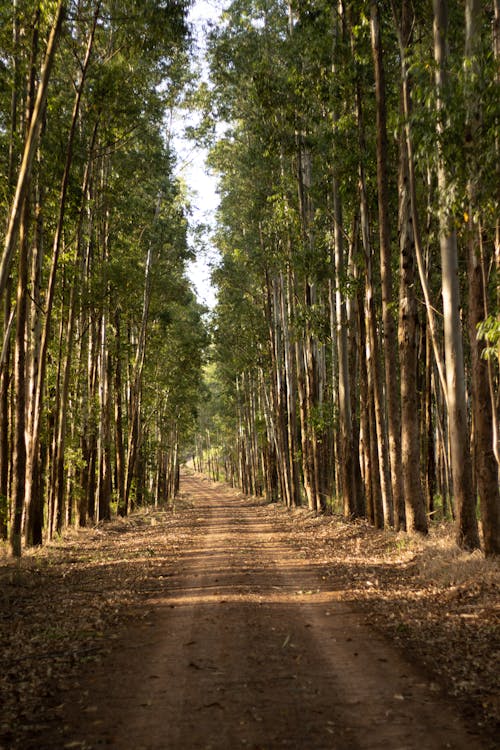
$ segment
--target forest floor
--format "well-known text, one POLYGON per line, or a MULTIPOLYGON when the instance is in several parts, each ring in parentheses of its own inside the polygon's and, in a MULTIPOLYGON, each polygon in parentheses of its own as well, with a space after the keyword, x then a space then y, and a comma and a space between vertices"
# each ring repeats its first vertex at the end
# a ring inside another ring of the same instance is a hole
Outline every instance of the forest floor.
POLYGON ((20 750, 112 747, 124 750, 216 750, 293 748, 297 750, 421 750, 494 748, 499 716, 499 563, 459 552, 451 543, 449 529, 436 528, 426 540, 390 531, 380 532, 361 522, 348 524, 332 516, 319 517, 304 510, 262 503, 198 476, 185 476, 179 498, 170 510, 143 511, 87 530, 73 530, 43 549, 28 551, 19 563, 4 556, 0 561, 0 748, 20 750))

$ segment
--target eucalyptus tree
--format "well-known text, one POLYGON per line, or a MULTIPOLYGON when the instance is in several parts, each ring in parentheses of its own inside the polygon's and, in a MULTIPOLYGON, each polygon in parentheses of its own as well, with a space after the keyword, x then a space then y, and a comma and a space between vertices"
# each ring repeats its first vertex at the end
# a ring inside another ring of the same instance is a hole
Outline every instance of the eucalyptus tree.
MULTIPOLYGON (((266 416, 270 442, 279 459, 277 465, 282 496, 289 505, 298 502, 298 438, 295 399, 297 359, 298 342, 293 344, 290 339, 292 298, 298 294, 296 270, 291 254, 293 243, 300 240, 298 233, 297 183, 290 171, 296 148, 293 110, 290 105, 288 75, 283 52, 288 36, 288 16, 286 8, 263 3, 255 6, 255 21, 247 22, 243 4, 235 4, 227 11, 228 24, 213 36, 211 48, 216 102, 219 113, 235 123, 233 139, 214 151, 213 159, 216 167, 225 174, 222 184, 221 222, 226 235, 220 239, 230 254, 233 242, 255 276, 256 284, 254 292, 268 336, 265 346, 269 357, 264 368, 260 363, 250 383, 247 373, 237 387, 241 397, 249 387, 254 402, 257 379, 263 388, 261 406, 266 416), (230 68, 225 63, 229 56, 234 61, 230 68)), ((302 449, 303 466, 309 458, 302 449)), ((257 464, 252 450, 251 463, 257 464)))
POLYGON ((384 43, 381 28, 381 13, 377 0, 372 0, 370 7, 371 38, 375 85, 376 109, 377 191, 382 301, 382 311, 384 344, 383 348, 385 371, 385 384, 387 403, 387 414, 392 494, 394 506, 394 522, 397 529, 405 524, 404 499, 402 484, 401 457, 401 421, 397 373, 398 369, 395 324, 393 312, 394 300, 393 293, 391 215, 389 188, 389 164, 390 166, 387 127, 387 105, 384 43))
POLYGON ((164 138, 165 117, 188 79, 186 4, 119 3, 96 0, 81 0, 73 3, 44 4, 16 2, 1 11, 10 31, 1 40, 9 88, 0 93, 5 102, 10 98, 10 120, 2 124, 1 157, 7 168, 3 188, 6 226, 1 283, 5 304, 2 364, 2 492, 13 499, 6 509, 11 515, 11 536, 13 553, 20 554, 23 525, 27 543, 41 543, 44 522, 48 536, 76 517, 84 524, 88 514, 97 518, 109 515, 114 488, 125 502, 143 425, 141 410, 142 373, 148 362, 147 336, 153 322, 149 313, 155 294, 176 294, 174 285, 155 286, 168 255, 168 274, 182 278, 187 255, 183 200, 173 177, 173 159, 164 138), (16 330, 15 387, 17 392, 15 421, 11 419, 9 386, 12 364, 8 354, 12 330, 16 330), (17 302, 11 315, 8 283, 14 252, 18 251, 17 302), (131 271, 121 289, 116 284, 119 264, 131 271), (51 244, 52 255, 43 253, 51 244), (136 362, 130 370, 129 356, 136 362))
POLYGON ((446 0, 434 0, 434 53, 436 65, 437 131, 439 137, 437 171, 439 195, 439 212, 444 332, 444 345, 446 365, 446 378, 453 485, 458 521, 459 544, 472 549, 479 546, 475 509, 475 505, 467 414, 465 372, 460 306, 457 238, 452 206, 455 201, 455 184, 445 157, 443 137, 447 122, 447 109, 446 96, 448 85, 448 12, 446 0))
POLYGON ((498 145, 491 136, 493 123, 490 119, 495 109, 494 75, 484 75, 499 58, 491 55, 484 3, 478 0, 468 0, 465 5, 465 28, 463 74, 465 123, 465 151, 464 179, 466 235, 468 266, 468 303, 474 435, 473 440, 473 454, 477 487, 480 502, 485 554, 497 556, 500 552, 500 501, 498 475, 499 465, 495 455, 498 429, 492 363, 484 356, 486 345, 479 335, 479 329, 490 316, 492 283, 489 270, 492 266, 494 238, 498 230, 490 219, 495 213, 490 196, 495 196, 494 182, 498 175, 498 145))
POLYGON ((494 178, 499 147, 493 131, 499 108, 493 97, 498 81, 492 67, 499 36, 493 26, 493 46, 486 58, 486 18, 471 0, 464 14, 454 6, 449 31, 442 23, 444 3, 353 3, 237 1, 231 4, 210 39, 213 111, 232 125, 212 152, 213 164, 221 176, 222 201, 216 240, 224 258, 215 276, 222 292, 216 319, 220 328, 220 371, 234 385, 227 406, 234 405, 233 423, 251 432, 263 416, 258 440, 248 436, 250 461, 257 446, 264 475, 274 460, 281 497, 289 504, 304 495, 312 509, 321 509, 327 494, 340 494, 346 515, 362 509, 360 464, 369 519, 381 525, 393 523, 426 533, 437 488, 445 499, 451 488, 450 456, 460 545, 472 548, 478 544, 469 446, 474 446, 475 481, 481 498, 486 550, 494 549, 496 492, 487 493, 486 484, 495 481, 496 386, 495 361, 482 359, 481 353, 494 354, 497 303, 488 238, 497 207, 494 178), (242 339, 252 343, 241 359, 224 348, 229 340, 239 352, 242 339), (471 356, 471 411, 465 399, 469 349, 471 356), (484 75, 479 106, 473 92, 479 85, 477 51, 484 75), (470 342, 465 341, 459 324, 469 311, 470 342), (399 357, 394 326, 399 295, 399 357), (235 335, 230 315, 241 323, 241 336, 235 335), (492 408, 478 412, 488 393, 492 408), (484 157, 478 167, 475 143, 484 157), (462 262, 467 247, 469 273, 462 262), (255 320, 252 331, 242 321, 255 320), (272 462, 264 456, 272 445, 272 462), (469 483, 464 495, 461 476, 469 483))
MULTIPOLYGON (((238 123, 238 137, 252 156, 244 161, 245 181, 250 186, 244 198, 249 204, 249 226, 240 245, 250 264, 260 270, 260 285, 264 291, 262 307, 268 331, 269 370, 261 372, 267 429, 276 454, 281 496, 289 505, 300 501, 300 479, 310 507, 317 510, 324 506, 329 492, 326 467, 332 465, 331 402, 327 401, 326 390, 330 381, 327 375, 328 294, 323 286, 328 274, 328 257, 325 253, 326 219, 319 223, 315 205, 326 188, 326 179, 319 154, 312 147, 319 133, 320 107, 316 94, 308 101, 304 70, 311 66, 310 81, 331 63, 328 37, 322 38, 309 15, 281 4, 260 3, 252 5, 250 22, 244 4, 234 3, 227 12, 228 24, 212 37, 212 56, 216 103, 221 113, 238 123), (315 62, 315 47, 308 56, 306 46, 316 38, 321 55, 320 63, 315 62), (225 63, 229 57, 233 63, 229 68, 225 63)), ((234 166, 221 164, 233 178, 224 182, 233 201, 242 201, 234 184, 234 166)), ((222 223, 226 219, 224 199, 222 205, 222 223)))

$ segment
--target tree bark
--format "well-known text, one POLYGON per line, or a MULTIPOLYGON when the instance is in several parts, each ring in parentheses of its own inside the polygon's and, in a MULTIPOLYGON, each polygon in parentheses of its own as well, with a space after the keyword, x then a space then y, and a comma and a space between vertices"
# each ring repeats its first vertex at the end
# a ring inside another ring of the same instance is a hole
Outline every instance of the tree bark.
MULTIPOLYGON (((15 414, 13 440, 14 457, 13 464, 13 498, 12 519, 10 533, 10 548, 13 555, 20 558, 22 551, 22 540, 25 506, 25 480, 27 460, 26 421, 27 392, 26 361, 26 351, 28 312, 28 283, 30 260, 30 246, 29 229, 31 210, 29 195, 31 182, 30 174, 25 181, 22 195, 21 214, 17 230, 20 242, 19 247, 18 273, 16 303, 16 321, 14 367, 15 414)), ((34 105, 36 74, 36 60, 38 52, 39 24, 39 12, 36 12, 34 18, 26 107, 26 121, 29 128, 34 116, 33 109, 34 105)))
MULTIPOLYGON (((334 221, 334 256, 335 278, 335 321, 336 325, 335 338, 337 346, 339 419, 341 452, 340 459, 341 485, 343 501, 343 513, 346 518, 357 516, 359 511, 358 504, 359 491, 356 484, 356 477, 354 463, 358 458, 354 453, 351 406, 351 398, 349 376, 347 322, 346 307, 341 288, 342 282, 346 276, 341 200, 338 182, 334 175, 332 182, 334 221)), ((331 286, 331 306, 333 311, 333 286, 331 286)))
POLYGON ((31 503, 34 480, 33 472, 37 466, 35 457, 39 449, 40 427, 42 415, 47 357, 50 334, 52 314, 56 288, 56 280, 65 218, 67 194, 73 157, 73 149, 82 96, 91 55, 100 7, 100 2, 98 2, 95 11, 87 42, 85 54, 81 69, 80 80, 75 96, 66 148, 65 163, 60 190, 58 216, 53 241, 51 264, 45 302, 45 317, 37 354, 38 363, 36 367, 33 388, 30 396, 29 415, 30 413, 29 430, 30 437, 25 484, 26 503, 28 510, 31 503))
POLYGON ((445 401, 447 397, 447 389, 444 364, 441 354, 433 304, 431 298, 422 248, 420 221, 417 198, 417 178, 415 172, 415 166, 411 125, 412 100, 410 76, 407 50, 412 41, 413 21, 411 6, 408 0, 402 0, 400 13, 398 9, 400 7, 392 0, 392 6, 396 32, 400 49, 401 71, 401 81, 403 96, 403 106, 408 162, 409 183, 415 251, 421 287, 424 297, 430 337, 441 386, 445 401))
POLYGON ((401 458, 401 424, 398 387, 397 346, 394 315, 392 311, 393 295, 393 287, 391 261, 391 237, 387 166, 388 162, 385 76, 380 25, 378 0, 371 0, 371 35, 375 77, 377 152, 377 179, 382 303, 383 349, 385 369, 385 388, 386 392, 389 453, 391 472, 391 485, 394 508, 394 525, 397 530, 405 525, 405 510, 402 483, 401 458))
POLYGON ((480 33, 483 11, 481 0, 466 0, 465 9, 465 55, 467 91, 467 150, 471 155, 467 188, 469 204, 468 217, 468 279, 469 301, 468 307, 473 399, 475 475, 480 503, 485 555, 491 556, 500 554, 500 501, 498 464, 495 456, 492 400, 490 396, 489 368, 487 360, 482 356, 486 342, 478 339, 477 332, 479 324, 484 321, 487 314, 487 291, 485 287, 483 269, 490 261, 485 259, 481 233, 481 223, 472 221, 477 210, 475 181, 477 164, 476 137, 481 118, 479 105, 474 94, 474 79, 479 73, 477 57, 480 47, 480 33))
MULTIPOLYGON (((138 451, 140 437, 139 432, 139 421, 143 369, 145 360, 147 337, 147 328, 151 298, 153 261, 154 257, 153 247, 150 240, 147 252, 145 268, 143 307, 132 377, 130 411, 130 419, 125 468, 125 499, 124 504, 126 515, 131 511, 131 499, 130 495, 138 451)), ((159 194, 155 211, 154 223, 159 215, 161 206, 162 196, 159 194)))
MULTIPOLYGON (((447 394, 453 483, 457 518, 457 542, 461 547, 472 550, 479 547, 475 495, 473 487, 465 388, 465 378, 460 307, 457 239, 452 215, 448 207, 452 201, 454 186, 447 169, 441 148, 439 148, 438 161, 439 214, 444 328, 444 341, 446 368, 446 390, 447 394)), ((444 125, 444 97, 447 78, 447 34, 448 24, 446 0, 433 0, 434 18, 434 53, 436 64, 436 88, 438 99, 438 137, 442 136, 444 125)))
POLYGON ((28 271, 29 263, 29 246, 28 229, 30 209, 28 200, 26 199, 19 233, 20 243, 16 307, 17 314, 16 319, 15 358, 14 369, 15 409, 14 454, 13 474, 14 494, 12 520, 10 534, 10 545, 11 553, 16 557, 20 557, 22 553, 22 534, 24 513, 26 458, 27 453, 26 444, 26 339, 28 271))
POLYGON ((406 141, 401 136, 400 143, 399 198, 400 272, 399 350, 400 354, 401 386, 401 436, 402 470, 407 530, 428 533, 428 525, 424 495, 421 481, 420 458, 420 444, 417 381, 417 329, 418 325, 417 302, 415 293, 414 252, 414 241, 411 217, 411 202, 409 190, 408 161, 406 141))

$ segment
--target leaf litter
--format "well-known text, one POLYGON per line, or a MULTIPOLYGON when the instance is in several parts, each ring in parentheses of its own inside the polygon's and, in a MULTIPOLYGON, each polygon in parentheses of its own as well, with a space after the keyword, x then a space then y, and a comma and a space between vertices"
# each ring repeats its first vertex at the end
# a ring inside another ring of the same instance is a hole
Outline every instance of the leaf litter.
MULTIPOLYGON (((127 519, 116 519, 89 529, 69 529, 62 538, 40 549, 28 550, 20 562, 8 558, 4 549, 0 561, 0 706, 0 748, 36 748, 36 734, 65 717, 61 697, 66 689, 78 688, 79 666, 89 661, 100 661, 113 647, 114 641, 130 621, 147 620, 150 610, 149 600, 168 585, 168 578, 175 571, 182 550, 203 533, 202 520, 183 496, 173 509, 136 512, 127 519)), ((431 690, 454 696, 462 713, 493 738, 500 716, 498 673, 500 563, 495 560, 485 560, 478 554, 463 553, 453 544, 450 526, 435 526, 428 538, 375 529, 363 521, 349 523, 332 516, 317 517, 304 509, 289 510, 280 505, 262 504, 261 510, 270 515, 283 540, 319 566, 326 587, 339 593, 339 598, 362 611, 368 623, 385 634, 411 660, 421 664, 429 675, 431 690)), ((288 648, 291 636, 282 645, 288 648)))

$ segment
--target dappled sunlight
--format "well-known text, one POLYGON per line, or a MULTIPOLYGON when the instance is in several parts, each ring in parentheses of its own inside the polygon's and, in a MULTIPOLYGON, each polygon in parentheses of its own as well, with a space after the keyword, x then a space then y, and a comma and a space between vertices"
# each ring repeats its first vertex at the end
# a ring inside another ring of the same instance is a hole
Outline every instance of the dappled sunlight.
MULTIPOLYGON (((91 528, 72 531, 52 544, 2 568, 3 595, 11 610, 9 627, 0 619, 4 659, 12 659, 22 646, 28 659, 17 667, 22 678, 24 663, 39 680, 45 679, 44 665, 50 660, 54 675, 63 675, 90 660, 87 692, 79 690, 65 701, 74 708, 76 725, 99 703, 106 719, 88 729, 99 743, 105 727, 112 726, 123 746, 153 732, 159 748, 166 730, 171 748, 206 747, 204 730, 215 737, 221 732, 220 718, 224 718, 225 747, 236 746, 240 736, 273 736, 278 746, 301 736, 301 747, 332 748, 327 736, 334 730, 339 750, 354 748, 353 737, 365 737, 358 746, 369 749, 374 726, 388 747, 404 747, 404 731, 421 738, 420 747, 434 722, 435 705, 446 693, 459 698, 473 687, 480 696, 484 720, 495 713, 494 686, 497 678, 490 656, 493 615, 493 575, 482 579, 475 565, 491 563, 446 552, 452 565, 472 566, 479 578, 474 589, 421 578, 422 560, 438 560, 441 542, 408 538, 376 530, 363 523, 347 524, 339 519, 262 503, 205 480, 183 478, 183 508, 139 513, 91 528), (406 658, 419 652, 427 665, 423 673, 406 658), (359 717, 359 703, 370 707, 359 717), (151 706, 151 714, 141 713, 141 706, 151 706), (462 680, 465 657, 468 683, 462 680), (33 605, 42 598, 52 606, 33 605), (389 711, 391 722, 380 719, 389 711), (151 723, 151 715, 164 718, 151 723)), ((462 747, 458 719, 440 708, 440 722, 432 732, 458 732, 454 748, 462 747)))

